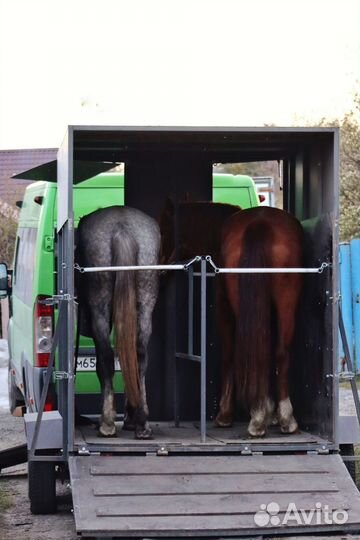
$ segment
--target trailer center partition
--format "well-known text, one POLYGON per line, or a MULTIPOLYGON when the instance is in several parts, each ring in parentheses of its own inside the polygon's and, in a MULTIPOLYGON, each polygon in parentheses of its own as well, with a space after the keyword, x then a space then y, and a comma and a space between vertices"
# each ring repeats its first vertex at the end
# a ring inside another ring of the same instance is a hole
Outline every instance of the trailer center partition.
MULTIPOLYGON (((327 440, 332 445, 337 445, 337 387, 332 376, 336 373, 337 325, 338 189, 338 131, 332 128, 246 128, 98 127, 70 126, 58 155, 59 223, 59 294, 73 296, 73 253, 69 247, 73 241, 71 184, 80 180, 79 163, 87 164, 89 176, 92 170, 111 168, 115 162, 125 162, 125 204, 142 210, 158 219, 168 196, 180 201, 188 192, 193 200, 212 200, 212 166, 214 162, 244 162, 268 160, 280 160, 283 165, 283 208, 294 214, 302 223, 306 234, 306 254, 303 267, 315 267, 327 262, 334 265, 321 275, 306 275, 296 331, 292 375, 292 398, 301 429, 327 440)), ((150 346, 147 382, 150 413, 150 420, 171 420, 173 415, 175 335, 180 344, 185 339, 186 313, 182 302, 176 301, 176 288, 162 284, 159 301, 154 316, 154 328, 150 346)), ((210 293, 209 302, 208 384, 208 418, 212 418, 216 412, 219 385, 217 380, 219 352, 216 346, 215 324, 212 320, 213 300, 210 293)), ((199 420, 198 366, 185 366, 180 386, 185 397, 181 402, 180 415, 183 420, 199 420)), ((60 361, 65 371, 73 363, 73 318, 71 301, 68 305, 68 319, 63 331, 67 338, 60 345, 60 361)), ((70 382, 65 399, 72 419, 73 409, 70 382)), ((70 451, 73 444, 73 427, 64 425, 70 451)))

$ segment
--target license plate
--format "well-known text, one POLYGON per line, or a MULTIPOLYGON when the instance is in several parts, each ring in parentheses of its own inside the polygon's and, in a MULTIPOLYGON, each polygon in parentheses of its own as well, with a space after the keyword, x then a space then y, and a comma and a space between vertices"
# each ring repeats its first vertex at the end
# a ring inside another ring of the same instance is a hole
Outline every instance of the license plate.
MULTIPOLYGON (((94 356, 82 356, 77 358, 77 370, 78 372, 83 371, 96 371, 96 357, 94 356)), ((117 371, 121 371, 119 362, 117 358, 115 360, 115 370, 117 371)))

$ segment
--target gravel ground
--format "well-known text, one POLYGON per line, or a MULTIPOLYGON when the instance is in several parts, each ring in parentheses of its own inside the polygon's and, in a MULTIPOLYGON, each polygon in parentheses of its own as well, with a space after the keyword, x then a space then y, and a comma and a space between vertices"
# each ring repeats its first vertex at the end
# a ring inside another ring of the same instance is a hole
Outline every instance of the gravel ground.
MULTIPOLYGON (((13 540, 17 538, 24 540, 73 540, 77 539, 72 511, 72 501, 70 488, 65 484, 57 483, 58 505, 58 514, 47 516, 35 516, 30 513, 27 491, 27 465, 23 464, 3 471, 0 475, 0 540, 13 540)), ((21 444, 25 442, 23 424, 23 419, 11 417, 7 409, 7 366, 6 351, 4 341, 0 339, 0 450, 21 444)), ((355 410, 351 390, 344 388, 340 388, 340 415, 355 415, 355 410)), ((351 540, 360 539, 360 536, 350 536, 351 540)), ((339 539, 344 537, 331 537, 339 539)), ((305 536, 300 539, 306 540, 305 536)))
MULTIPOLYGON (((11 468, 4 469, 0 476, 0 540, 14 540, 18 538, 22 540, 73 540, 77 539, 72 512, 72 501, 70 489, 59 482, 57 486, 58 500, 58 514, 47 516, 35 516, 30 513, 27 491, 27 464, 22 464, 11 468)), ((0 451, 7 448, 25 443, 24 428, 24 421, 20 418, 14 418, 8 411, 7 388, 7 366, 6 343, 0 339, 0 451)))

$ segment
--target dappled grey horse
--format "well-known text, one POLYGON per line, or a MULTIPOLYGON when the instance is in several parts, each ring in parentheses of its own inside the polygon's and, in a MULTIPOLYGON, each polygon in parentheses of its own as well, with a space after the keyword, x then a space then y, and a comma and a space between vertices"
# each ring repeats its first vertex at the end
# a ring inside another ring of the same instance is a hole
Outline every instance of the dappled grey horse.
MULTIPOLYGON (((102 393, 102 411, 99 428, 99 434, 106 437, 116 435, 115 422, 116 415, 113 390, 114 362, 114 355, 110 340, 112 325, 115 331, 116 349, 119 358, 125 386, 125 406, 124 429, 135 429, 135 438, 151 438, 152 432, 148 422, 148 410, 145 385, 145 375, 147 364, 147 348, 152 329, 152 313, 157 299, 159 278, 157 270, 97 272, 77 274, 76 280, 79 302, 81 334, 94 338, 97 360, 96 369, 100 381, 102 393)), ((159 259, 160 239, 159 228, 156 221, 137 209, 126 207, 115 206, 95 211, 81 219, 79 224, 75 260, 80 266, 89 267, 148 265, 156 265, 159 259)))

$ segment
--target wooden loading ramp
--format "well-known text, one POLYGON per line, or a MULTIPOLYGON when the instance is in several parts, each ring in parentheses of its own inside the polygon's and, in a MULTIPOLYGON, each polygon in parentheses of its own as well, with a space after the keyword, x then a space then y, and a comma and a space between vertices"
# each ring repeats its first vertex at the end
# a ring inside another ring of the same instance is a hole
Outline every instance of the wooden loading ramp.
POLYGON ((69 462, 76 529, 79 535, 101 538, 106 537, 132 537, 145 538, 172 537, 230 537, 284 534, 304 534, 360 530, 360 495, 339 455, 319 455, 304 454, 296 455, 206 456, 202 455, 166 456, 147 455, 143 456, 99 455, 89 455, 70 457, 69 462))

